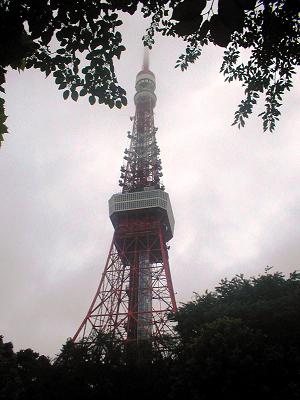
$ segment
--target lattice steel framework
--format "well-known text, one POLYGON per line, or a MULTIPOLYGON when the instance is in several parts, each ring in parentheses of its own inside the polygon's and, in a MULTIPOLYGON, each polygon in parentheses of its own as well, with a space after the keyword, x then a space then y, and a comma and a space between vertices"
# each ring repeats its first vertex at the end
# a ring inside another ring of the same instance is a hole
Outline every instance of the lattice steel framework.
MULTIPOLYGON (((168 314, 176 311, 176 303, 169 266, 168 249, 166 242, 173 236, 174 221, 170 223, 171 206, 168 202, 168 214, 164 206, 151 205, 151 199, 140 205, 135 204, 131 207, 126 196, 118 196, 119 205, 124 200, 124 205, 119 212, 114 208, 110 216, 112 220, 115 230, 108 256, 99 286, 86 316, 73 338, 76 342, 83 341, 92 347, 95 343, 98 335, 104 333, 128 343, 134 343, 138 345, 146 342, 161 350, 165 349, 170 338, 174 336, 173 327, 168 318, 168 314)), ((121 177, 119 183, 122 187, 122 193, 144 192, 154 190, 164 191, 164 187, 161 183, 161 163, 154 124, 153 109, 156 103, 155 88, 155 76, 144 63, 143 70, 137 75, 135 100, 136 108, 132 132, 127 133, 130 140, 130 146, 125 151, 125 162, 121 169, 121 177)))

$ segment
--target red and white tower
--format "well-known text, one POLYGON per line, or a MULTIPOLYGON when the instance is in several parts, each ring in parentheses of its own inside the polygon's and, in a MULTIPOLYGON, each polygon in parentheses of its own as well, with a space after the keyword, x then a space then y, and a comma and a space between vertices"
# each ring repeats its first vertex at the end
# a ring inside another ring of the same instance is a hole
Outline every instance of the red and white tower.
POLYGON ((128 343, 132 343, 138 346, 142 343, 149 343, 159 349, 164 349, 168 339, 174 335, 171 323, 168 318, 168 313, 176 311, 176 304, 169 265, 167 242, 173 237, 174 227, 174 218, 168 194, 161 182, 162 170, 156 136, 153 110, 156 104, 155 77, 148 67, 148 62, 145 58, 142 71, 136 75, 136 93, 134 98, 136 109, 132 131, 127 133, 130 140, 129 148, 125 149, 124 164, 121 168, 121 175, 119 183, 123 191, 112 196, 109 201, 109 213, 114 229, 114 233, 108 256, 98 289, 87 314, 73 338, 75 342, 83 341, 88 345, 94 346, 99 334, 104 333, 128 343))

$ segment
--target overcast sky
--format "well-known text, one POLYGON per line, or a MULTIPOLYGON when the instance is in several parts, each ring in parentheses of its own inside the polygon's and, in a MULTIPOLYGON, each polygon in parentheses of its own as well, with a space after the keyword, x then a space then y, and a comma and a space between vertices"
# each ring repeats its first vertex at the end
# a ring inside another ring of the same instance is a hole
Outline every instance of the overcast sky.
MULTIPOLYGON (((124 149, 128 145, 126 132, 131 129, 130 115, 134 115, 133 97, 135 76, 142 64, 142 37, 146 24, 136 15, 124 25, 123 34, 127 49, 117 67, 120 82, 127 89, 129 105, 121 110, 112 110, 99 105, 90 106, 87 99, 64 101, 51 78, 45 79, 39 71, 9 72, 6 86, 8 123, 11 132, 0 151, 0 253, 1 267, 0 290, 0 333, 18 349, 30 347, 41 353, 54 356, 66 339, 74 334, 85 314, 98 284, 113 233, 108 214, 108 198, 119 189, 118 182, 124 149)), ((300 268, 300 172, 299 75, 292 93, 285 96, 281 119, 275 134, 263 134, 260 120, 253 115, 243 131, 231 126, 234 111, 243 93, 239 84, 227 84, 218 72, 223 50, 212 46, 205 51, 200 61, 183 73, 173 68, 177 57, 184 48, 181 40, 158 38, 151 56, 151 68, 156 75, 158 100, 155 115, 166 189, 170 196, 176 221, 174 238, 170 243, 170 260, 173 282, 178 302, 190 301, 194 293, 211 289, 224 277, 230 278, 239 272, 249 276, 262 273, 267 265, 287 273, 300 268)))

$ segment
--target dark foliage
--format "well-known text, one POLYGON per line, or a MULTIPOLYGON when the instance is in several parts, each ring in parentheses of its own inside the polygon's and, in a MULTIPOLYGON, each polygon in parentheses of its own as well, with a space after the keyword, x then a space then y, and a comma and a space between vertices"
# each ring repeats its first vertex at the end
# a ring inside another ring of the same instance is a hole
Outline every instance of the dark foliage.
POLYGON ((286 279, 282 273, 271 274, 268 269, 265 274, 256 278, 245 279, 242 274, 230 280, 224 279, 214 292, 208 292, 201 296, 197 295, 195 300, 181 307, 176 317, 178 324, 177 329, 182 341, 177 362, 178 390, 189 392, 190 399, 206 399, 223 394, 230 395, 230 399, 251 399, 255 398, 272 399, 299 399, 300 391, 300 274, 293 273, 286 279))
POLYGON ((150 46, 154 43, 153 39, 155 31, 160 31, 163 35, 174 36, 181 36, 187 43, 186 52, 178 58, 176 66, 185 71, 189 64, 195 62, 200 56, 204 47, 212 43, 222 47, 227 47, 224 54, 221 70, 228 82, 235 80, 241 81, 245 89, 245 99, 241 101, 235 114, 233 125, 237 124, 239 128, 245 126, 245 120, 252 112, 258 98, 264 93, 265 103, 264 111, 258 115, 262 117, 264 131, 273 131, 280 114, 279 108, 282 104, 282 97, 285 91, 290 90, 293 85, 292 80, 296 65, 300 65, 300 31, 299 20, 300 4, 299 0, 192 0, 177 1, 169 1, 165 12, 161 9, 155 13, 152 24, 145 38, 145 43, 150 46))
MULTIPOLYGON (((151 23, 144 37, 144 43, 149 47, 153 46, 155 32, 160 32, 164 35, 181 37, 187 43, 186 52, 179 57, 176 66, 184 70, 201 55, 203 47, 211 43, 223 47, 227 47, 221 69, 227 81, 240 80, 245 88, 245 99, 241 102, 235 114, 233 125, 244 126, 245 122, 261 94, 265 92, 265 110, 261 113, 264 130, 273 130, 280 114, 283 93, 292 87, 292 78, 299 61, 299 26, 298 19, 300 8, 299 0, 154 0, 129 1, 111 0, 104 2, 97 0, 0 0, 0 91, 4 93, 5 74, 8 67, 17 69, 32 68, 39 69, 47 76, 52 74, 58 87, 62 91, 64 99, 71 98, 75 101, 81 96, 87 96, 91 106, 97 101, 112 107, 120 108, 127 103, 125 90, 119 86, 114 68, 114 61, 125 49, 119 29, 122 22, 119 16, 120 12, 133 14, 140 8, 144 17, 151 17, 151 23), (247 49, 248 61, 244 62, 240 52, 247 49)), ((5 122, 4 99, 0 99, 0 146, 7 129, 5 122)))
POLYGON ((52 367, 49 359, 46 357, 37 353, 30 349, 22 350, 14 354, 12 342, 4 343, 2 335, 0 337, 0 400, 9 400, 46 399, 44 400, 51 399, 50 393, 50 389, 52 385, 53 375, 52 367))
POLYGON ((111 346, 103 358, 103 348, 107 349, 107 338, 103 337, 99 338, 98 348, 91 351, 83 345, 74 345, 70 340, 64 345, 59 355, 51 364, 46 357, 41 356, 29 349, 14 353, 12 343, 4 343, 1 336, 0 347, 0 400, 7 400, 55 400, 68 399, 77 400, 81 399, 90 400, 103 399, 116 400, 124 397, 138 400, 143 393, 143 399, 148 400, 162 396, 167 398, 170 390, 169 359, 157 360, 150 363, 129 364, 124 362, 125 355, 118 346, 111 346))
POLYGON ((280 273, 270 273, 268 269, 265 274, 256 278, 247 279, 242 276, 237 276, 231 280, 224 279, 214 292, 207 292, 203 295, 196 295, 195 300, 184 305, 174 317, 178 324, 179 343, 170 356, 165 358, 156 357, 150 362, 128 362, 122 343, 113 342, 110 337, 103 335, 99 336, 96 348, 92 351, 83 345, 75 345, 69 340, 63 347, 59 355, 50 363, 49 359, 29 349, 14 353, 12 343, 5 343, 0 338, 0 399, 7 400, 77 399, 94 400, 103 398, 113 400, 122 398, 143 399, 203 400, 218 398, 242 399, 287 400, 300 399, 300 345, 299 341, 300 327, 300 274, 294 273, 287 279, 280 273))

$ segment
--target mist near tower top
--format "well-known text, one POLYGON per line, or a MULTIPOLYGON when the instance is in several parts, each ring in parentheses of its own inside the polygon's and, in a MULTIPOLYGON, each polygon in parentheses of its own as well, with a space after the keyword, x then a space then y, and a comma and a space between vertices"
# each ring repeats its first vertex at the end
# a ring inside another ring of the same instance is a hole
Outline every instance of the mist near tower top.
POLYGON ((172 37, 182 38, 186 45, 185 53, 179 56, 175 67, 184 70, 198 59, 206 46, 215 45, 225 48, 221 69, 226 81, 240 81, 244 89, 244 97, 234 114, 233 126, 243 127, 256 104, 259 97, 263 96, 265 105, 261 116, 264 131, 273 131, 280 115, 279 108, 282 104, 282 95, 293 87, 293 76, 300 62, 298 17, 300 9, 299 2, 292 0, 187 0, 179 1, 173 0, 125 2, 113 0, 104 3, 97 0, 80 0, 76 2, 42 1, 33 4, 31 0, 17 1, 12 0, 0 3, 0 45, 1 49, 0 72, 0 144, 8 130, 5 124, 5 77, 9 68, 21 70, 33 68, 41 71, 46 77, 51 76, 55 79, 55 83, 62 92, 64 99, 78 100, 79 96, 87 96, 91 105, 97 103, 119 108, 127 105, 126 90, 119 85, 115 70, 114 63, 125 50, 119 28, 123 24, 122 17, 123 13, 131 15, 141 11, 142 16, 151 18, 143 39, 145 46, 151 47, 155 46, 155 34, 172 37), (248 49, 249 56, 246 61, 240 56, 243 49, 248 49))
POLYGON ((146 46, 144 49, 143 57, 143 61, 142 70, 144 71, 148 71, 149 69, 149 64, 150 66, 149 59, 149 50, 146 46))

